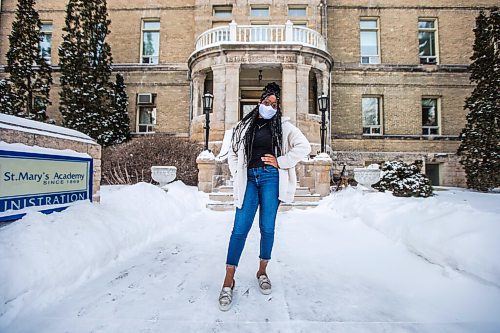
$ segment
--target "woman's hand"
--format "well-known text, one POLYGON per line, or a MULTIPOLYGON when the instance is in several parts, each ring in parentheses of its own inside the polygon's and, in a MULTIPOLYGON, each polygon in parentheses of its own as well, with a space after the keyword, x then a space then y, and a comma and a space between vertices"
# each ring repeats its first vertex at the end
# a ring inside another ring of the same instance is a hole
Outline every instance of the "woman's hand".
POLYGON ((270 154, 265 154, 261 159, 266 165, 270 165, 276 168, 279 168, 278 163, 276 157, 270 154))

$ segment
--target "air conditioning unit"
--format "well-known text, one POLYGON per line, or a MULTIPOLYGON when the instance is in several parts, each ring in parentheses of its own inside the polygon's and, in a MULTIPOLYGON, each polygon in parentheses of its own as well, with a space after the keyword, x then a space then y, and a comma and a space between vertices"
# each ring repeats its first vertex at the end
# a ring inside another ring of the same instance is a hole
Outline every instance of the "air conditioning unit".
POLYGON ((139 93, 138 96, 137 103, 140 104, 153 104, 153 94, 149 93, 139 93))

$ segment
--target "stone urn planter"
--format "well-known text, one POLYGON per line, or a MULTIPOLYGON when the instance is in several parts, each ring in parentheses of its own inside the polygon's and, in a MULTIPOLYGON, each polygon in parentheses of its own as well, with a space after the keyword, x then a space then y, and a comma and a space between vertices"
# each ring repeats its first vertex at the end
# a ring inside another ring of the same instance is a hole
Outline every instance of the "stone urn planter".
POLYGON ((177 168, 174 166, 152 166, 151 169, 151 173, 152 179, 159 183, 159 187, 167 191, 166 185, 171 182, 175 180, 177 168))
POLYGON ((381 172, 378 166, 371 166, 367 168, 354 168, 354 178, 357 182, 371 191, 375 191, 371 186, 379 181, 381 177, 381 172))

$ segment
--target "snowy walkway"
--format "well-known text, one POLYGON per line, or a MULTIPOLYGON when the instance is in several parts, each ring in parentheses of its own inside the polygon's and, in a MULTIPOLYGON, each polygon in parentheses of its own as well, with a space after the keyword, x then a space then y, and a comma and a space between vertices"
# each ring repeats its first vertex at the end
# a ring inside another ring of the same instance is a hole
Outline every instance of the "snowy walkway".
POLYGON ((343 216, 326 215, 324 210, 292 211, 278 215, 275 245, 268 272, 273 284, 273 294, 266 296, 259 293, 255 277, 258 261, 258 222, 254 223, 237 271, 234 306, 227 313, 221 312, 216 305, 223 278, 227 245, 232 225, 233 213, 202 210, 185 220, 177 231, 148 246, 139 254, 108 267, 101 275, 73 291, 62 300, 26 317, 20 316, 9 326, 9 332, 220 332, 437 332, 500 332, 500 287, 469 275, 432 263, 408 250, 403 244, 393 240, 359 220, 343 216))

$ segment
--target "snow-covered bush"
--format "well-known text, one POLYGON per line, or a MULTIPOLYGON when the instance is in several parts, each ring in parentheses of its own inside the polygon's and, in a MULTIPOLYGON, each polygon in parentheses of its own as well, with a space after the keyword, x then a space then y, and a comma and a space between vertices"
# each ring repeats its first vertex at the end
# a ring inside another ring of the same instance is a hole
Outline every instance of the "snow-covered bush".
POLYGON ((382 176, 380 181, 372 186, 374 188, 382 192, 386 191, 391 191, 394 196, 403 197, 409 197, 413 196, 418 197, 427 197, 432 196, 433 190, 429 179, 424 174, 420 173, 419 167, 415 164, 409 164, 399 161, 390 161, 384 163, 381 168, 382 172, 382 176))

